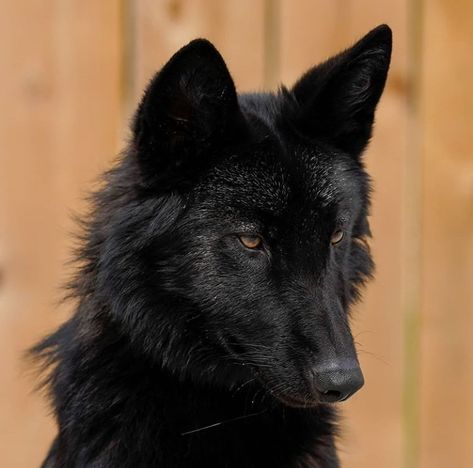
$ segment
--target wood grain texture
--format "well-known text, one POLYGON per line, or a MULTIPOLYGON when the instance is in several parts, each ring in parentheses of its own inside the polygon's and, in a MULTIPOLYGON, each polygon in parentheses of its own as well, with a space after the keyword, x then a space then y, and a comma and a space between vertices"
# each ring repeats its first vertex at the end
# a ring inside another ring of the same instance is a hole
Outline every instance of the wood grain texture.
POLYGON ((473 348, 472 344, 473 316, 473 146, 473 95, 472 91, 473 75, 472 49, 473 39, 473 2, 466 0, 457 1, 435 0, 424 3, 424 21, 422 50, 421 99, 423 170, 422 303, 421 432, 420 467, 425 468, 438 468, 447 466, 466 468, 473 467, 473 348))
POLYGON ((34 382, 21 358, 22 352, 48 331, 52 330, 67 314, 66 307, 56 308, 55 304, 60 295, 57 287, 65 278, 63 264, 68 257, 72 242, 68 234, 73 229, 69 212, 83 209, 82 197, 87 186, 105 166, 117 150, 120 115, 120 13, 117 1, 28 1, 4 0, 0 17, 0 67, 2 71, 0 95, 3 110, 0 115, 0 349, 1 360, 0 385, 0 466, 12 468, 39 466, 55 431, 43 398, 32 393, 34 382))
POLYGON ((403 458, 402 421, 403 329, 402 275, 405 253, 401 238, 403 219, 403 178, 407 162, 407 107, 406 100, 407 62, 406 58, 407 40, 407 2, 374 1, 370 0, 356 1, 303 0, 297 2, 281 0, 281 80, 289 86, 308 68, 347 47, 378 24, 387 23, 392 27, 394 35, 393 61, 386 91, 378 109, 373 141, 365 156, 368 169, 374 181, 372 220, 373 239, 372 246, 377 268, 375 281, 369 285, 363 303, 358 306, 353 326, 366 381, 365 387, 343 406, 342 437, 339 443, 343 465, 350 468, 376 466, 387 468, 400 468, 403 458))

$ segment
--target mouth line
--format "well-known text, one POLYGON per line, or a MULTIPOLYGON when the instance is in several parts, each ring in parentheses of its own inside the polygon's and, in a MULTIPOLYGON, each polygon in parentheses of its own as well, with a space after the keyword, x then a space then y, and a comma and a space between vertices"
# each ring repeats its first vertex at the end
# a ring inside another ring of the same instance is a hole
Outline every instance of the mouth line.
POLYGON ((304 400, 287 395, 278 394, 271 392, 271 395, 277 400, 285 405, 289 407, 295 408, 306 409, 313 408, 319 406, 321 402, 317 400, 304 399, 304 400))
POLYGON ((311 397, 306 399, 302 399, 291 395, 283 394, 277 394, 270 391, 273 398, 280 402, 289 407, 295 408, 306 409, 314 408, 321 405, 334 405, 340 403, 342 403, 348 399, 348 395, 346 398, 340 399, 339 395, 331 395, 329 392, 325 393, 321 393, 319 398, 315 397, 311 397))

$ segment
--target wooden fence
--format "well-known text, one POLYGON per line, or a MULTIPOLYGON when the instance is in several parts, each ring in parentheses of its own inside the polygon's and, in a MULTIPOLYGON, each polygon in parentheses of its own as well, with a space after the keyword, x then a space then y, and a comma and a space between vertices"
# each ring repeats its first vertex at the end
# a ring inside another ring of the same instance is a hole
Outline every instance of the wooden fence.
POLYGON ((343 438, 340 444, 345 467, 356 468, 469 468, 473 466, 473 137, 473 1, 465 0, 95 0, 2 0, 0 20, 0 343, 0 466, 7 468, 38 466, 54 434, 54 425, 42 398, 30 392, 33 384, 20 352, 67 317, 67 306, 55 307, 71 244, 69 234, 73 229, 70 212, 83 210, 83 195, 124 144, 129 115, 149 77, 175 50, 198 35, 213 40, 226 59, 240 90, 269 89, 281 82, 290 84, 308 67, 343 48, 381 22, 390 24, 394 32, 394 57, 389 82, 378 113, 374 139, 366 159, 375 183, 373 226, 377 275, 356 315, 355 333, 367 382, 364 390, 344 405, 343 438))

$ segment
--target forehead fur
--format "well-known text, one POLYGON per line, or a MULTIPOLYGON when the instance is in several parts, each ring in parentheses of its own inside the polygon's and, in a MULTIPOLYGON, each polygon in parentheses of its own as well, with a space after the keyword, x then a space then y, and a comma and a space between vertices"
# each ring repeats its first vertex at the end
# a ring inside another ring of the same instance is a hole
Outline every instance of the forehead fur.
POLYGON ((366 176, 360 165, 349 156, 322 143, 304 142, 299 136, 291 134, 291 129, 283 124, 285 118, 282 114, 284 95, 260 94, 243 96, 242 101, 245 116, 252 128, 251 143, 246 143, 232 152, 209 171, 197 188, 197 193, 205 196, 211 194, 215 202, 226 207, 237 206, 244 210, 259 210, 275 214, 282 214, 288 209, 295 208, 300 209, 302 204, 309 209, 335 206, 343 209, 356 208, 363 200, 366 182, 366 176))

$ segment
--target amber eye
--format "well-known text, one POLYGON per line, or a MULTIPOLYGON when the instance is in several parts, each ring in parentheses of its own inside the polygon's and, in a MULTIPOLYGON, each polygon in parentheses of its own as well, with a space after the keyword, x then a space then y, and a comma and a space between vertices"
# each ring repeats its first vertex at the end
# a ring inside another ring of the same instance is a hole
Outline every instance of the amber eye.
POLYGON ((332 235, 331 238, 331 244, 334 245, 338 243, 343 239, 344 235, 344 234, 343 230, 335 230, 332 235))
POLYGON ((244 246, 249 249, 257 249, 262 247, 262 239, 260 236, 256 235, 239 235, 239 239, 244 246))

